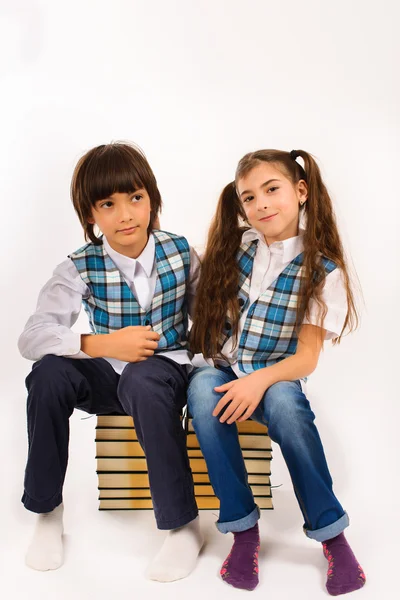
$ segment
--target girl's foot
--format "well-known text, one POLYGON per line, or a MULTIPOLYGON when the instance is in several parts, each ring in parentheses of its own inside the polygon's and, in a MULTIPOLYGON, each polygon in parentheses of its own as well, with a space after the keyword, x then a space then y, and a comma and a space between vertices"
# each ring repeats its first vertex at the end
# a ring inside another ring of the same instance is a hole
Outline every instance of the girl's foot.
POLYGON ((365 584, 366 578, 362 569, 355 557, 343 533, 327 541, 323 542, 323 550, 326 557, 329 562, 328 575, 326 586, 329 594, 334 596, 351 592, 361 588, 365 584))
POLYGON ((220 573, 223 580, 234 587, 249 590, 254 590, 259 581, 258 554, 260 546, 260 541, 258 523, 250 529, 242 532, 234 532, 234 543, 230 553, 223 564, 220 573))

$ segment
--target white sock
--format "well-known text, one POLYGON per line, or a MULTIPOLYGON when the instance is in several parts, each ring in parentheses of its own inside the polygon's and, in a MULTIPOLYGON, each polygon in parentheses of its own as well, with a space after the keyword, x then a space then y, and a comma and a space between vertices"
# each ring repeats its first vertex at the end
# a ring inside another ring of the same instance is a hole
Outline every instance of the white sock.
POLYGON ((182 527, 169 531, 163 545, 158 553, 148 567, 146 573, 147 578, 162 582, 168 582, 183 578, 189 575, 195 566, 197 557, 201 549, 204 542, 203 536, 200 529, 199 517, 196 517, 194 520, 182 527))
POLYGON ((57 569, 63 564, 63 546, 62 542, 63 528, 63 504, 59 504, 52 512, 40 514, 38 516, 33 537, 25 558, 26 565, 34 569, 42 571, 57 569))

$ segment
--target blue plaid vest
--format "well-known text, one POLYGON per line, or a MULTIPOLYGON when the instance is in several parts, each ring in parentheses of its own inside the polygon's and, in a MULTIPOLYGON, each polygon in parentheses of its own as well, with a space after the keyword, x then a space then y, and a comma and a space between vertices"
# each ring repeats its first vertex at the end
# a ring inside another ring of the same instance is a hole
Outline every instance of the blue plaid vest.
POLYGON ((70 255, 82 279, 90 291, 90 295, 82 300, 93 333, 100 334, 108 333, 129 326, 150 325, 160 336, 156 352, 186 348, 188 323, 187 312, 186 289, 190 268, 190 249, 186 238, 157 230, 153 232, 155 243, 155 256, 157 275, 155 290, 151 305, 147 311, 142 309, 122 275, 106 252, 103 244, 97 246, 89 243, 70 255))
MULTIPOLYGON (((240 337, 238 348, 238 361, 239 369, 246 373, 250 373, 258 369, 272 365, 294 354, 297 348, 297 335, 295 331, 296 311, 301 280, 304 275, 302 266, 303 260, 303 252, 293 259, 263 294, 249 307, 249 296, 252 269, 258 242, 258 239, 248 243, 243 243, 240 247, 237 257, 240 272, 238 297, 239 299, 240 315, 249 308, 244 327, 240 337)), ((336 264, 323 256, 322 261, 326 275, 336 269, 336 264)), ((231 336, 233 332, 228 318, 222 338, 222 346, 231 336)))

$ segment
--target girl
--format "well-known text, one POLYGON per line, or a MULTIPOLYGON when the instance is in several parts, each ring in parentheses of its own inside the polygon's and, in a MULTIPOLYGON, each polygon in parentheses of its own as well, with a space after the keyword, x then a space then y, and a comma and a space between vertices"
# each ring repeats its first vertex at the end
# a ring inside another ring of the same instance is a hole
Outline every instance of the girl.
POLYGON ((235 180, 223 190, 210 231, 199 284, 191 340, 192 350, 214 361, 214 365, 197 369, 192 373, 188 393, 188 405, 215 492, 220 501, 219 532, 234 532, 233 547, 221 570, 222 579, 236 587, 251 590, 258 584, 259 512, 250 489, 234 422, 251 418, 267 425, 271 439, 279 444, 290 473, 295 493, 304 518, 304 530, 307 536, 322 543, 329 565, 327 587, 330 594, 335 595, 352 591, 364 585, 365 577, 342 532, 349 524, 349 518, 332 491, 332 481, 305 388, 306 377, 316 368, 324 338, 339 343, 345 328, 354 329, 358 321, 347 268, 330 198, 315 160, 305 151, 262 150, 245 155, 237 167, 235 180), (304 170, 297 160, 299 156, 304 160, 304 170), (249 227, 242 227, 239 221, 245 221, 249 227))
POLYGON ((192 478, 180 416, 186 397, 188 372, 192 367, 187 345, 188 304, 193 296, 199 264, 198 258, 185 238, 156 229, 161 198, 153 172, 142 152, 130 144, 114 143, 93 148, 82 157, 75 168, 71 189, 72 200, 88 242, 55 269, 53 276, 41 291, 36 311, 29 319, 19 340, 19 348, 24 357, 36 361, 27 379, 29 448, 22 502, 26 508, 38 514, 35 533, 26 557, 27 566, 40 570, 57 569, 63 562, 63 514, 62 493, 68 457, 69 419, 75 407, 93 414, 127 414, 133 417, 139 441, 145 451, 155 516, 158 528, 170 531, 163 546, 148 568, 148 578, 168 582, 187 576, 194 567, 202 542, 192 478), (89 318, 92 335, 82 335, 71 330, 79 314, 82 302, 89 318), (104 235, 96 236, 95 225, 104 235))

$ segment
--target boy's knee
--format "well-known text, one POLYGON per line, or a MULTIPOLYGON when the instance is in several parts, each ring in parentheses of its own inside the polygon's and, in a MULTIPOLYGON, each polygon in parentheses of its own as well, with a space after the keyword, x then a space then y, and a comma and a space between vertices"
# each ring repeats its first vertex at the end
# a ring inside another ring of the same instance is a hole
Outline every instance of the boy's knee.
POLYGON ((63 356, 47 355, 33 364, 31 372, 26 379, 27 387, 33 382, 41 384, 49 384, 60 379, 69 368, 68 363, 63 356))

